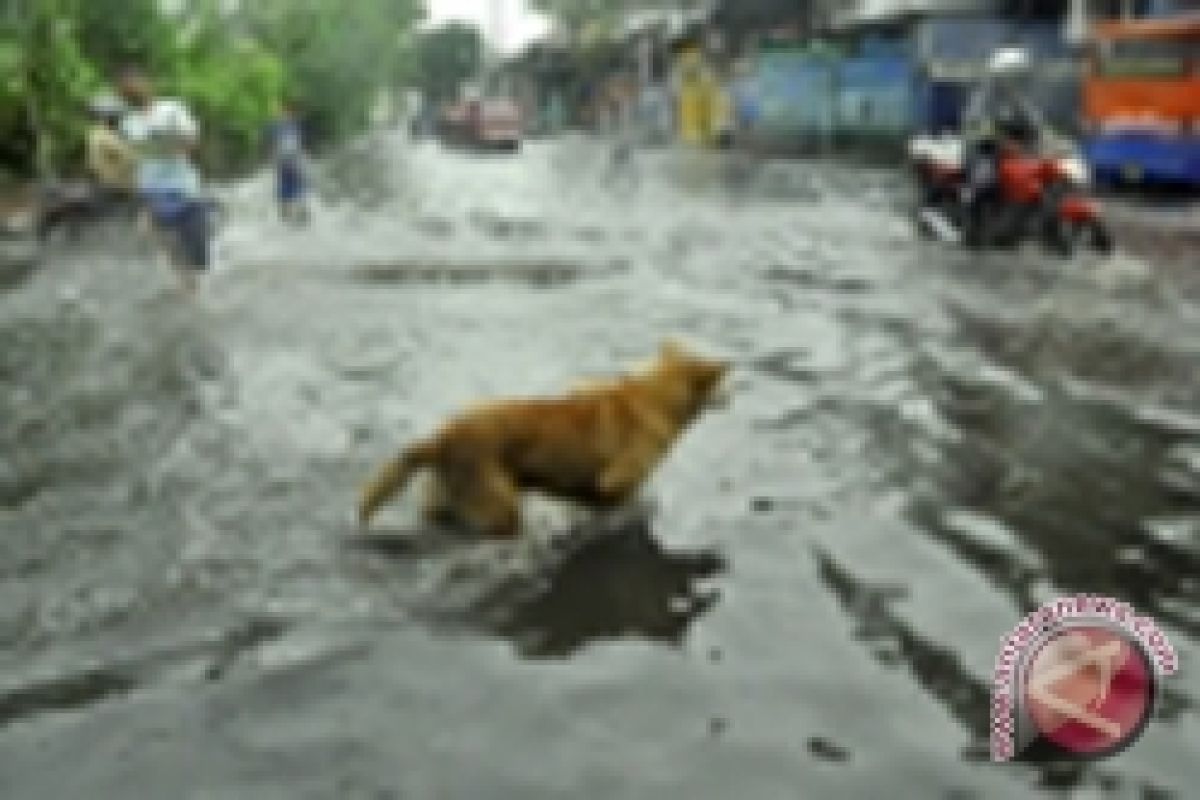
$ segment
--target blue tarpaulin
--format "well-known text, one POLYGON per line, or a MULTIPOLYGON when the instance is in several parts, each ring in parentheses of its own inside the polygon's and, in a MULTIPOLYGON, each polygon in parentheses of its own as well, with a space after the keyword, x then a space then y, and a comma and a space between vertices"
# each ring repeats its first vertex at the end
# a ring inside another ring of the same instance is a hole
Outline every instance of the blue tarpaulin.
POLYGON ((908 56, 884 53, 879 55, 870 55, 843 60, 838 64, 835 82, 837 87, 836 126, 840 133, 853 136, 858 134, 902 136, 911 130, 914 123, 916 75, 915 65, 908 56))
POLYGON ((916 68, 911 59, 894 48, 879 49, 873 54, 850 58, 816 55, 802 51, 774 51, 764 54, 759 63, 755 83, 758 128, 768 133, 793 135, 803 138, 872 136, 885 135, 902 136, 913 128, 915 112, 916 68))
POLYGON ((829 57, 813 55, 802 50, 777 50, 763 54, 758 64, 757 87, 760 126, 764 131, 774 134, 788 134, 807 135, 832 132, 834 104, 834 61, 829 57))
POLYGON ((1035 79, 1029 90, 1034 100, 1046 110, 1051 123, 1070 132, 1077 122, 1078 74, 1059 24, 979 17, 940 17, 921 20, 904 36, 869 36, 853 44, 850 55, 799 48, 767 50, 760 55, 753 81, 753 128, 769 134, 834 140, 901 138, 915 130, 958 129, 963 107, 972 86, 982 77, 987 58, 998 48, 1018 44, 1030 51, 1035 65, 1035 79))

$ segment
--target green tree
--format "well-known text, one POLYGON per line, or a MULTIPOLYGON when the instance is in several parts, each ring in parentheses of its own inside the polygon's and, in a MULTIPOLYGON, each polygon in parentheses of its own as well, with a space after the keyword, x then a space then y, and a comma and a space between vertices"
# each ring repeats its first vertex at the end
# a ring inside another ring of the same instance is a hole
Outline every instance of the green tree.
POLYGON ((590 24, 610 28, 625 10, 626 3, 622 0, 533 0, 534 7, 556 19, 574 39, 578 39, 582 32, 590 24))
POLYGON ((89 95, 99 83, 99 74, 84 55, 77 36, 80 0, 41 0, 35 3, 10 8, 0 24, 0 84, 0 108, 8 109, 0 117, 25 144, 25 163, 17 165, 27 171, 47 176, 80 145, 80 131, 76 121, 89 95))
POLYGON ((454 22, 420 35, 416 45, 418 70, 417 83, 430 100, 440 101, 453 98, 463 82, 478 74, 481 65, 484 42, 482 35, 476 27, 465 23, 454 22))
POLYGON ((298 101, 315 135, 322 140, 336 140, 361 129, 368 119, 372 104, 381 89, 393 85, 409 63, 409 30, 420 19, 422 8, 416 0, 356 0, 347 3, 336 0, 258 0, 244 12, 256 37, 281 57, 287 71, 287 93, 298 101))
POLYGON ((160 12, 159 0, 87 0, 78 4, 76 19, 80 48, 98 68, 108 74, 127 63, 135 63, 158 75, 173 68, 176 61, 175 45, 176 35, 169 19, 160 12))
POLYGON ((46 174, 78 162, 86 119, 86 100, 124 62, 136 62, 154 76, 162 94, 177 95, 193 105, 203 127, 202 157, 212 168, 243 167, 260 153, 262 134, 284 93, 293 94, 326 142, 360 131, 380 90, 398 84, 416 71, 412 31, 422 12, 420 0, 245 0, 233 10, 220 0, 189 0, 167 15, 160 0, 0 0, 0 167, 25 175, 46 174))

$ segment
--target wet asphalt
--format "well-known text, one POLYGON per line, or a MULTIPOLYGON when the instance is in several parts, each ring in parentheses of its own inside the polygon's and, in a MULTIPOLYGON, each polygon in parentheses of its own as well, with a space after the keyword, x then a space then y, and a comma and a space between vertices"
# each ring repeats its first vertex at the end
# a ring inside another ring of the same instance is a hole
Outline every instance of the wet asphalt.
POLYGON ((1165 215, 1120 205, 1120 252, 1063 261, 1032 249, 979 255, 916 239, 908 222, 905 177, 892 169, 670 151, 644 152, 615 170, 605 143, 580 137, 530 143, 519 156, 474 155, 382 133, 323 165, 312 226, 299 231, 274 220, 266 177, 227 188, 217 267, 194 299, 182 298, 152 253, 118 225, 55 244, 45 267, 0 295, 0 793, 5 798, 835 798, 1192 797, 1200 774, 1200 687, 1190 666, 1200 647, 1200 388, 1196 376, 1200 295, 1188 233, 1158 225, 1165 215), (640 505, 602 520, 534 497, 525 536, 516 543, 463 542, 421 530, 415 495, 389 509, 370 537, 352 524, 356 486, 395 449, 479 398, 548 393, 643 361, 668 336, 734 362, 731 405, 700 420, 657 473, 640 505), (1117 596, 1157 619, 1179 652, 1183 670, 1164 684, 1156 716, 1136 746, 1099 765, 992 766, 986 753, 990 676, 1001 637, 1038 604, 1075 591, 1117 596))

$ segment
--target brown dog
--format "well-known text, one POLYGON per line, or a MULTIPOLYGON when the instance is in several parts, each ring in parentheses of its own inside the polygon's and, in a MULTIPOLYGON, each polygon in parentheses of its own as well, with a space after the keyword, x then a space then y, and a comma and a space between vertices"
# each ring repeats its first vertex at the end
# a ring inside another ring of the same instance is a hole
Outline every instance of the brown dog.
POLYGON ((624 503, 636 492, 687 427, 714 399, 728 364, 691 355, 671 343, 664 346, 656 363, 643 372, 608 382, 592 384, 560 398, 515 400, 481 406, 454 419, 435 435, 410 447, 393 460, 363 489, 359 506, 360 521, 365 525, 385 502, 403 490, 414 473, 425 468, 435 473, 425 517, 433 523, 465 526, 482 534, 513 537, 520 528, 519 499, 524 489, 603 508, 624 503))

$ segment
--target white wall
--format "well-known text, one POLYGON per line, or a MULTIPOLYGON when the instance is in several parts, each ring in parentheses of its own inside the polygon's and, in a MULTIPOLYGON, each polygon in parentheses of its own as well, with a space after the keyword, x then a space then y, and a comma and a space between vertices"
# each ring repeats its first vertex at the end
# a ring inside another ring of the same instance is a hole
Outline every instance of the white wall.
POLYGON ((993 6, 992 0, 849 0, 834 4, 838 7, 832 12, 835 24, 845 25, 870 20, 883 20, 889 17, 914 12, 985 11, 993 6))

